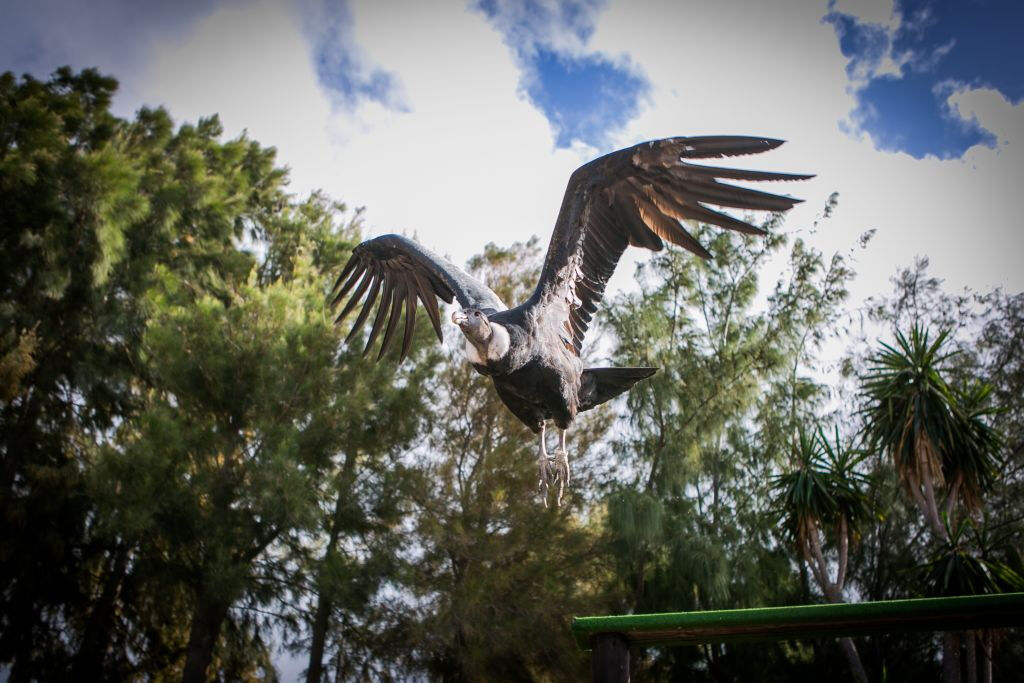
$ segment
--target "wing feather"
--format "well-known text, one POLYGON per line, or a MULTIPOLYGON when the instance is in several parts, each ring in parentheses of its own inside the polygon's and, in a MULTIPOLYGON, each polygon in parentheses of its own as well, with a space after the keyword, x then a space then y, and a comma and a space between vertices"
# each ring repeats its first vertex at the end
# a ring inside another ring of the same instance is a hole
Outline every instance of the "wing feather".
MULTIPOLYGON (((343 268, 332 288, 332 292, 337 291, 342 282, 359 266, 363 264, 358 260, 350 259, 343 268)), ((338 296, 332 301, 331 305, 334 306, 340 301, 340 296, 344 296, 340 292, 338 296)))
POLYGON ((407 286, 403 280, 398 280, 392 291, 392 303, 390 316, 385 330, 384 335, 377 358, 378 362, 381 359, 390 347, 394 337, 394 333, 397 328, 397 322, 401 317, 404 303, 406 299, 407 286))
MULTIPOLYGON (((371 310, 381 286, 384 277, 379 272, 373 272, 373 283, 361 310, 353 324, 350 332, 344 341, 348 344, 362 327, 371 310)), ((353 301, 359 302, 357 298, 353 297, 350 302, 353 301)), ((338 320, 336 324, 341 322, 338 320)))
POLYGON ((388 311, 391 305, 394 286, 394 276, 391 271, 387 271, 384 277, 383 290, 381 294, 381 301, 365 347, 363 353, 364 358, 368 354, 381 330, 387 317, 388 311))
POLYGON ((711 167, 680 161, 674 174, 680 177, 695 176, 711 178, 726 178, 735 180, 758 181, 793 181, 811 179, 814 175, 782 173, 721 167, 711 167))
POLYGON ((661 238, 683 247, 704 259, 711 259, 711 254, 675 220, 667 216, 657 207, 644 196, 636 195, 635 200, 640 215, 648 227, 661 238))
POLYGON ((678 203, 666 196, 666 205, 663 209, 665 213, 679 220, 694 220, 717 225, 742 233, 754 235, 764 235, 768 232, 757 226, 753 226, 726 213, 713 210, 698 204, 688 204, 678 203))
MULTIPOLYGON (((336 306, 347 294, 356 283, 362 274, 361 269, 356 268, 350 269, 346 266, 345 272, 350 273, 347 280, 344 284, 338 291, 331 303, 332 307, 336 306)), ((350 260, 349 264, 356 266, 361 265, 350 260)), ((340 276, 337 283, 340 283, 342 279, 340 276)), ((338 285, 336 282, 335 288, 337 289, 338 285)))
POLYGON ((784 140, 747 136, 698 136, 673 138, 651 143, 641 143, 648 145, 662 143, 662 147, 670 148, 674 152, 678 149, 678 157, 687 158, 715 158, 753 154, 768 151, 776 148, 783 144, 784 140))
POLYGON ((415 327, 416 313, 417 291, 415 284, 415 280, 413 280, 412 285, 407 287, 405 325, 400 358, 400 363, 405 359, 410 349, 415 327))
POLYGON ((441 328, 439 310, 434 292, 430 285, 422 275, 413 270, 417 290, 420 298, 423 303, 433 327, 438 337, 438 341, 443 343, 443 338, 441 328))
POLYGON ((692 202, 704 202, 721 206, 767 211, 786 211, 801 201, 795 198, 781 196, 747 188, 720 183, 702 178, 681 179, 674 176, 669 182, 677 194, 692 202))
POLYGON ((784 142, 778 139, 737 136, 673 137, 644 143, 606 155, 579 168, 570 178, 537 288, 524 307, 540 309, 536 314, 552 316, 551 323, 569 330, 577 353, 609 280, 625 248, 631 245, 659 251, 666 240, 708 259, 712 256, 679 222, 695 220, 750 234, 765 234, 762 229, 705 205, 777 212, 790 209, 801 200, 720 182, 724 179, 747 181, 787 181, 807 179, 810 175, 736 169, 689 163, 686 159, 707 159, 754 154, 774 149, 784 142))
POLYGON ((369 285, 374 278, 374 275, 370 269, 366 268, 362 272, 363 279, 350 298, 348 302, 341 312, 335 320, 335 324, 340 324, 351 312, 359 301, 369 285))
POLYGON ((636 204, 638 194, 624 192, 616 199, 615 208, 620 224, 625 226, 629 235, 629 245, 647 248, 653 251, 661 251, 664 245, 659 236, 650 230, 638 212, 636 204))
MULTIPOLYGON (((586 237, 585 249, 591 247, 583 253, 589 253, 593 259, 601 259, 602 255, 613 254, 623 251, 628 244, 628 239, 623 239, 621 235, 611 232, 610 227, 600 224, 591 226, 586 237)), ((605 267, 603 258, 599 267, 605 267)))

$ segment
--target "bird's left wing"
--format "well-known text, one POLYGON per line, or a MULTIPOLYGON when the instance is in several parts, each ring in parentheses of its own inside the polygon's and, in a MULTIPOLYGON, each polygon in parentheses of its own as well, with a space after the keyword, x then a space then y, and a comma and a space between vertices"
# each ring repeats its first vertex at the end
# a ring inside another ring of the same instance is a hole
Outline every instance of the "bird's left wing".
POLYGON ((331 307, 335 308, 351 291, 350 299, 334 321, 338 325, 354 310, 366 294, 362 307, 346 340, 350 341, 366 321, 379 295, 381 300, 363 354, 367 354, 382 329, 384 334, 377 360, 384 355, 392 343, 404 305, 406 312, 401 357, 403 361, 409 350, 414 332, 417 299, 422 301, 439 340, 443 342, 437 297, 450 304, 456 298, 464 308, 477 308, 488 314, 507 308, 492 290, 445 259, 431 252, 415 242, 399 235, 384 235, 359 244, 336 281, 331 294, 331 307))
POLYGON ((706 249, 680 225, 680 221, 692 220, 752 234, 763 234, 764 230, 734 217, 707 207, 713 205, 751 210, 786 211, 801 200, 719 182, 721 178, 748 181, 801 180, 814 176, 726 168, 690 163, 689 159, 714 158, 759 153, 780 146, 782 140, 736 136, 670 138, 643 143, 603 156, 577 169, 570 178, 536 291, 524 305, 557 324, 565 344, 579 354, 584 336, 618 260, 628 245, 660 251, 665 239, 704 258, 711 258, 706 249))

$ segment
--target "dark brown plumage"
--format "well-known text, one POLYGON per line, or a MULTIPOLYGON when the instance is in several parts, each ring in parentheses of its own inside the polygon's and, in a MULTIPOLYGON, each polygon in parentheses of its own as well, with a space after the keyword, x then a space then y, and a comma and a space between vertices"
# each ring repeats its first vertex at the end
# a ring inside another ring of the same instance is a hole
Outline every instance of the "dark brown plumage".
POLYGON ((435 297, 462 307, 457 320, 466 337, 467 358, 480 373, 491 376, 500 397, 516 416, 541 436, 539 463, 544 489, 554 476, 560 481, 560 496, 569 474, 563 434, 578 413, 608 400, 655 371, 651 368, 583 368, 579 358, 583 340, 619 258, 629 245, 660 251, 666 240, 705 258, 712 256, 679 222, 696 221, 756 235, 764 230, 709 206, 778 212, 787 210, 801 200, 729 184, 721 180, 762 181, 802 180, 813 176, 716 167, 688 161, 759 153, 780 146, 781 140, 733 136, 671 138, 643 143, 600 157, 580 167, 570 177, 537 286, 530 299, 509 310, 490 289, 446 260, 401 236, 387 235, 359 244, 334 285, 332 307, 352 294, 335 321, 339 324, 364 301, 348 339, 364 326, 376 301, 380 300, 364 352, 368 353, 383 330, 378 360, 393 343, 405 308, 401 359, 408 355, 414 331, 416 302, 421 300, 440 341, 440 315, 435 297), (560 430, 560 450, 553 465, 549 463, 544 442, 545 421, 553 420, 560 430))

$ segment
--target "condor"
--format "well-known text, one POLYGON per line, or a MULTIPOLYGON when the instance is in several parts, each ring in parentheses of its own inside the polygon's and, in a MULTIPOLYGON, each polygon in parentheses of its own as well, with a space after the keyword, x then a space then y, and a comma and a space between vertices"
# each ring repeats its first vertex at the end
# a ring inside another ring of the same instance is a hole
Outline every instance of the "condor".
POLYGON ((813 176, 718 167, 690 162, 695 159, 719 158, 763 152, 779 146, 782 140, 740 136, 672 137, 643 143, 595 159, 576 170, 570 177, 536 289, 527 301, 509 309, 491 290, 459 268, 407 238, 388 234, 359 244, 332 289, 332 308, 349 298, 335 321, 339 324, 363 302, 348 339, 363 327, 379 298, 364 355, 383 331, 379 360, 393 343, 405 307, 401 359, 407 354, 414 333, 417 301, 421 301, 439 338, 443 342, 437 299, 461 305, 451 316, 464 335, 466 358, 478 372, 491 377, 498 395, 511 412, 540 437, 538 457, 539 482, 546 506, 550 487, 557 482, 559 503, 570 476, 565 437, 577 414, 613 398, 655 372, 656 368, 584 368, 579 355, 584 337, 609 279, 627 245, 661 251, 664 239, 707 259, 711 256, 679 222, 702 222, 750 234, 764 234, 764 230, 709 206, 776 212, 786 211, 801 200, 720 182, 724 180, 759 181, 803 180, 813 176), (545 426, 549 420, 559 429, 557 451, 549 456, 545 443, 545 426))

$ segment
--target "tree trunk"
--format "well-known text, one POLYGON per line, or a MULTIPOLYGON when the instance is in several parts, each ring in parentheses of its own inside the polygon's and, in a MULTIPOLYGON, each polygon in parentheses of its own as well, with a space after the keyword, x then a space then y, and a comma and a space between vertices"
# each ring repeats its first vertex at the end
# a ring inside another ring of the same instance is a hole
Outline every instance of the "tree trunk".
POLYGON ((992 683, 992 663, 993 653, 993 635, 991 629, 986 629, 981 632, 983 658, 982 659, 982 679, 983 683, 992 683))
POLYGON ((847 660, 853 679, 859 683, 868 683, 868 678, 852 638, 848 637, 838 638, 839 645, 842 651, 847 660))
MULTIPOLYGON (((310 653, 306 679, 307 683, 319 683, 323 675, 323 658, 333 601, 321 584, 318 588, 318 598, 317 607, 312 626, 310 653)), ((337 541, 338 516, 342 505, 342 495, 338 496, 329 542, 322 564, 328 563, 335 553, 335 548, 337 541)))
POLYGON ((329 624, 329 616, 333 606, 332 601, 321 591, 318 597, 317 608, 312 628, 312 637, 306 677, 306 683, 319 683, 322 678, 324 669, 323 664, 323 656, 326 640, 326 634, 329 624))
POLYGON ((930 526, 935 536, 936 540, 947 539, 946 529, 941 520, 938 509, 933 482, 930 476, 926 474, 923 478, 924 493, 925 501, 925 507, 923 511, 930 526))
MULTIPOLYGON (((805 544, 810 547, 805 548, 805 560, 812 567, 827 601, 831 603, 842 603, 842 585, 840 581, 844 579, 846 559, 845 552, 841 551, 841 555, 838 569, 839 574, 836 583, 829 582, 828 569, 818 537, 818 526, 808 523, 808 529, 805 535, 805 544), (817 561, 816 565, 812 563, 812 558, 817 561)), ((837 639, 841 649, 849 664, 852 676, 857 683, 868 683, 867 675, 860 658, 853 640, 847 637, 837 639)), ((842 528, 845 534, 847 527, 843 523, 842 528)))
POLYGON ((959 638, 957 632, 944 632, 943 638, 942 683, 960 683, 960 673, 959 638))
MULTIPOLYGON (((326 593, 321 581, 318 585, 318 603, 312 627, 310 652, 306 678, 307 683, 319 683, 323 675, 323 658, 333 601, 326 593)), ((355 476, 356 453, 350 452, 346 454, 338 480, 335 505, 331 520, 328 542, 321 565, 321 576, 325 566, 335 554, 341 530, 342 516, 355 476)))
POLYGON ((977 632, 968 630, 965 634, 966 656, 966 665, 967 683, 977 683, 978 664, 976 654, 976 646, 977 632))
MULTIPOLYGON (((945 527, 940 519, 935 496, 934 486, 930 473, 923 466, 922 482, 924 490, 925 504, 921 509, 933 533, 933 541, 940 543, 948 538, 945 527)), ((942 679, 943 683, 959 683, 960 677, 959 636, 954 632, 944 632, 943 637, 943 650, 942 679)))
POLYGON ((200 596, 192 618, 189 639, 186 649, 186 659, 182 677, 182 683, 205 683, 207 679, 207 672, 222 623, 226 617, 230 603, 219 598, 208 595, 204 591, 200 596))
POLYGON ((98 680, 103 678, 103 664, 112 639, 117 595, 126 573, 128 554, 127 548, 116 548, 101 593, 89 616, 81 643, 72 664, 71 679, 83 681, 98 680))
POLYGON ((840 519, 839 555, 838 559, 837 576, 835 584, 839 593, 841 595, 844 588, 849 556, 849 525, 845 514, 841 514, 840 519))

